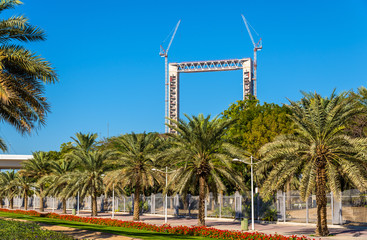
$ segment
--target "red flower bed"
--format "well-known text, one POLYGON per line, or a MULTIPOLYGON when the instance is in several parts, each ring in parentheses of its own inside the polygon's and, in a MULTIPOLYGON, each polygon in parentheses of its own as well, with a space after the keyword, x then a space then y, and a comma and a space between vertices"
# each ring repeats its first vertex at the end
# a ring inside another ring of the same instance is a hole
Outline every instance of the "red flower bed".
MULTIPOLYGON (((304 236, 300 237, 296 236, 292 236, 288 237, 276 234, 270 235, 265 234, 256 232, 247 232, 237 231, 221 230, 213 228, 192 226, 191 227, 185 226, 156 225, 140 222, 129 221, 125 221, 114 219, 101 218, 89 217, 82 217, 71 215, 62 215, 54 213, 48 213, 45 217, 64 220, 68 221, 72 221, 95 224, 102 225, 137 229, 172 234, 198 236, 213 238, 218 239, 236 239, 259 240, 308 240, 310 239, 304 236)), ((42 216, 41 214, 35 211, 12 210, 4 209, 0 209, 0 211, 7 212, 30 215, 35 216, 42 216)))
POLYGON ((41 217, 39 216, 45 215, 33 210, 26 210, 28 211, 22 210, 17 210, 5 209, 1 209, 0 207, 0 211, 3 212, 15 213, 20 214, 34 216, 41 217))

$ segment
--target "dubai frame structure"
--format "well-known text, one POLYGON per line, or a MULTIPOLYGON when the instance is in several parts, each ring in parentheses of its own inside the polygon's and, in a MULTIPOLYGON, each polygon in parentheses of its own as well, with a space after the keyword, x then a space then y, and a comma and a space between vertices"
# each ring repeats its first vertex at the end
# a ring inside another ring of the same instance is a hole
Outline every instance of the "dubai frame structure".
POLYGON ((179 20, 174 30, 167 48, 165 49, 161 46, 160 56, 165 58, 165 106, 166 128, 164 132, 175 133, 174 129, 169 128, 166 124, 171 124, 171 120, 179 120, 179 115, 180 83, 180 74, 184 73, 208 72, 242 70, 243 92, 243 99, 250 95, 257 96, 256 81, 257 83, 257 51, 262 50, 262 42, 260 37, 259 42, 255 43, 250 30, 249 26, 251 27, 243 15, 242 17, 254 47, 254 61, 250 58, 206 61, 199 61, 175 63, 168 63, 168 52, 181 21, 179 20))
MULTIPOLYGON (((168 104, 166 104, 166 115, 168 111, 168 118, 175 120, 179 119, 179 115, 180 81, 180 74, 183 73, 211 72, 218 71, 223 71, 242 70, 243 90, 243 100, 249 95, 253 95, 254 91, 252 72, 253 66, 251 58, 245 58, 243 59, 217 60, 213 61, 199 61, 191 62, 173 63, 169 63, 169 69, 168 73, 169 79, 167 91, 166 96, 168 95, 168 104)), ((175 133, 174 129, 169 129, 168 132, 175 133)))

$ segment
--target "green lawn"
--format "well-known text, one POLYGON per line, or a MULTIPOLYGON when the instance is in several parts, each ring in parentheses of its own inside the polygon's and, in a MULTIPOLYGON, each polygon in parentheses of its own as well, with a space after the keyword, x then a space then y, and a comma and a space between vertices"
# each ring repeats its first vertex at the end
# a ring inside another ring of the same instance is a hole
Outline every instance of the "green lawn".
POLYGON ((74 228, 94 231, 111 233, 113 234, 125 236, 142 239, 212 239, 210 238, 199 237, 191 236, 177 235, 161 233, 154 232, 127 228, 105 226, 78 222, 61 220, 57 219, 53 219, 42 217, 38 217, 19 214, 10 213, 4 212, 0 212, 0 217, 3 217, 20 219, 53 225, 57 225, 74 228))

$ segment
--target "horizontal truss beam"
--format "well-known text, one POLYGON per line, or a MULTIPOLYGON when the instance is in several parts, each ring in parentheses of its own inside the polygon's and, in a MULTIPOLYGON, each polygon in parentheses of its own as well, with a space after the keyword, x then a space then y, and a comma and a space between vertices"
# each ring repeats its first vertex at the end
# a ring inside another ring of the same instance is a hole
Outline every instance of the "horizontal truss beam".
POLYGON ((174 63, 170 63, 170 65, 175 66, 177 66, 177 72, 181 73, 200 72, 221 71, 239 70, 244 68, 243 67, 244 63, 251 60, 250 58, 247 58, 243 59, 236 59, 222 60, 202 61, 188 62, 174 63))

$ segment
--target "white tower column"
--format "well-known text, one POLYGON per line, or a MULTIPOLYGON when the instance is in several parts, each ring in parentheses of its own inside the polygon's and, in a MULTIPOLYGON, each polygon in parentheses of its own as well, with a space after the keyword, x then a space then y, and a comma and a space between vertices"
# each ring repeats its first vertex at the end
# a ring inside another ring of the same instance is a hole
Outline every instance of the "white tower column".
MULTIPOLYGON (((168 117, 171 119, 178 120, 179 118, 179 76, 178 69, 177 65, 173 64, 169 64, 169 91, 168 89, 169 97, 168 95, 169 101, 169 113, 168 117)), ((171 133, 175 133, 174 129, 169 129, 170 134, 171 133)), ((171 124, 171 122, 168 123, 171 124)))

